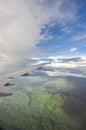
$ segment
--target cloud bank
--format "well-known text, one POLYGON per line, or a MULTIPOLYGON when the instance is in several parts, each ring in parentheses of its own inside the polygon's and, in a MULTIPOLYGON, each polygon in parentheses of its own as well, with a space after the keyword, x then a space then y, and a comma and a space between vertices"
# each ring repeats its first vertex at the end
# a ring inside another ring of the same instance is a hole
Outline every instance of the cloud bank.
POLYGON ((68 58, 64 59, 65 58, 58 58, 57 60, 55 56, 55 61, 53 56, 53 61, 52 59, 51 64, 47 65, 44 67, 45 69, 40 71, 42 71, 42 72, 47 74, 49 76, 57 76, 55 77, 60 76, 68 76, 77 77, 86 78, 86 56, 79 56, 81 57, 76 57, 70 58, 72 57, 68 58))

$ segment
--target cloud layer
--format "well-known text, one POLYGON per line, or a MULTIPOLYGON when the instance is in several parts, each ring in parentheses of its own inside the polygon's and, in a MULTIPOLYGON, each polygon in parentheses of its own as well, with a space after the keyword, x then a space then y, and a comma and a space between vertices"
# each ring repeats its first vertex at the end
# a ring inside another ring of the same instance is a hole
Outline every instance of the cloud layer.
POLYGON ((71 58, 72 57, 68 58, 63 59, 65 58, 57 58, 57 60, 55 56, 55 61, 53 56, 53 60, 51 59, 50 58, 51 64, 45 66, 43 71, 42 69, 41 72, 45 73, 50 76, 68 76, 77 77, 86 78, 86 57, 84 56, 79 56, 81 57, 77 57, 71 58))

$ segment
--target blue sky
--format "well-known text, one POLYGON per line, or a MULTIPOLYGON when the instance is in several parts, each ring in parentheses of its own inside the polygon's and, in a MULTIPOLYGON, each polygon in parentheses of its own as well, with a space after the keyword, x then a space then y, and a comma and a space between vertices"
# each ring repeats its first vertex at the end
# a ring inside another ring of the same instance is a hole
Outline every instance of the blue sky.
POLYGON ((76 20, 74 21, 70 21, 64 25, 59 24, 56 22, 50 26, 49 24, 45 25, 45 28, 42 29, 41 34, 45 34, 45 33, 47 34, 47 38, 46 38, 37 45, 38 46, 43 49, 46 49, 46 51, 49 51, 48 56, 51 55, 62 55, 66 56, 68 55, 72 56, 73 55, 85 55, 86 53, 86 0, 77 0, 75 1, 74 1, 77 7, 77 9, 76 20), (52 54, 53 53, 55 54, 52 54))

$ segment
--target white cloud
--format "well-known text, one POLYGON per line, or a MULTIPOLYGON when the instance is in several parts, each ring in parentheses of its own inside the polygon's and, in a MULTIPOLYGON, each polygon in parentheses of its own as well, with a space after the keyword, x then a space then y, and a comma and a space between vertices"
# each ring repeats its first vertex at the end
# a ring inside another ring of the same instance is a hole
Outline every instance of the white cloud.
POLYGON ((71 41, 77 41, 81 40, 86 39, 86 33, 84 34, 78 35, 74 37, 71 38, 71 41))
POLYGON ((70 52, 73 52, 77 50, 79 48, 74 48, 70 49, 70 52))
POLYGON ((53 77, 54 76, 58 77, 56 76, 68 76, 69 77, 70 76, 75 77, 86 78, 86 74, 82 74, 81 72, 81 74, 75 73, 72 72, 72 73, 69 72, 64 70, 64 72, 58 71, 57 70, 53 72, 51 71, 47 71, 45 72, 47 75, 53 77))
POLYGON ((39 42, 41 42, 39 41, 45 37, 40 34, 42 27, 46 24, 50 24, 50 25, 56 22, 57 23, 63 26, 64 25, 71 21, 73 21, 76 19, 76 15, 77 11, 75 5, 75 3, 71 3, 71 0, 29 0, 10 0, 8 1, 4 0, 0 0, 0 54, 3 59, 3 56, 8 60, 9 64, 13 61, 13 62, 20 59, 22 60, 26 58, 35 56, 39 54, 44 53, 36 47, 36 43, 39 42))

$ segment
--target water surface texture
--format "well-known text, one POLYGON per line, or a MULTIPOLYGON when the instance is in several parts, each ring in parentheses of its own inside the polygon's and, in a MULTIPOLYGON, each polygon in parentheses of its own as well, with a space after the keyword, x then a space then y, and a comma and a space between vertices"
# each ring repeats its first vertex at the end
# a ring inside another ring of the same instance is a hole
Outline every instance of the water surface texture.
POLYGON ((36 75, 26 78, 22 78, 21 80, 22 82, 17 85, 8 87, 8 89, 12 91, 13 95, 9 97, 0 98, 0 127, 4 130, 86 130, 86 83, 86 79, 84 78, 70 77, 72 76, 66 77, 68 76, 62 77, 63 76, 50 77, 45 75, 39 76, 40 75, 36 75))

